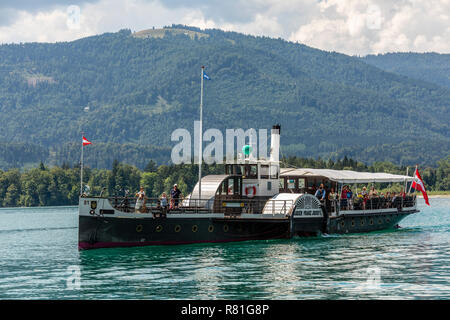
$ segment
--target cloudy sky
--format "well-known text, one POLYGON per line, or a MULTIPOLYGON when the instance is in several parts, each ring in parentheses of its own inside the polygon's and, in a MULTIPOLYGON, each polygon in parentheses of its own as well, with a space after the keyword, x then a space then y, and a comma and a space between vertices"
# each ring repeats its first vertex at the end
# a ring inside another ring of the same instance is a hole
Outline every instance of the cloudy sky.
POLYGON ((205 28, 216 28, 248 34, 269 36, 302 43, 320 49, 340 52, 352 55, 405 51, 450 53, 450 0, 240 0, 33 0, 0 0, 0 43, 71 41, 80 38, 106 32, 115 32, 124 28, 134 31, 174 24, 183 24, 205 28))

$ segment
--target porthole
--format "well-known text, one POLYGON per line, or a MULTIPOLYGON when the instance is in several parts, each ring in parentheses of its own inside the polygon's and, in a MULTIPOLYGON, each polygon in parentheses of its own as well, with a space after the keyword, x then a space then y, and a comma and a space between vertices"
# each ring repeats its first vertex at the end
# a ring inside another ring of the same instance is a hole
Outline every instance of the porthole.
POLYGON ((340 223, 341 227, 345 227, 345 222, 343 221, 340 223))
POLYGON ((141 225, 137 225, 136 228, 136 232, 140 233, 141 232, 143 231, 143 226, 141 225))
POLYGON ((352 227, 356 226, 355 225, 355 221, 353 219, 351 223, 352 227))
POLYGON ((242 232, 243 230, 242 224, 239 224, 237 228, 238 233, 239 232, 242 232))
POLYGON ((208 230, 208 232, 213 232, 214 230, 214 226, 213 225, 209 225, 208 230))
POLYGON ((365 223, 364 218, 363 220, 362 218, 360 222, 360 223, 362 227, 365 223))
POLYGON ((177 233, 181 231, 181 226, 180 225, 176 225, 174 230, 176 231, 174 232, 178 232, 177 233))
POLYGON ((390 219, 388 218, 386 218, 386 222, 390 222, 390 219))
POLYGON ((197 225, 193 225, 192 228, 192 232, 194 232, 194 233, 198 231, 198 226, 197 225))
POLYGON ((158 225, 156 228, 156 232, 161 232, 163 228, 161 225, 158 225))
POLYGON ((223 231, 226 232, 230 231, 229 230, 229 227, 226 223, 223 227, 223 231))
POLYGON ((382 223, 382 219, 379 219, 378 222, 381 226, 382 223))
POLYGON ((370 225, 373 225, 374 223, 373 219, 370 219, 370 225))

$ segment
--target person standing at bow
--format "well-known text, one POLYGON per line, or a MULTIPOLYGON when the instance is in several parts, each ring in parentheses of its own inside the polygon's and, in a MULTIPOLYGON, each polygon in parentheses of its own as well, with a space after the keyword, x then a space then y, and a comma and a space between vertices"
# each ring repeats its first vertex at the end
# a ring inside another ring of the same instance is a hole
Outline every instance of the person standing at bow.
POLYGON ((170 192, 171 199, 173 200, 174 208, 178 208, 180 195, 181 195, 181 192, 178 188, 177 184, 174 184, 173 188, 170 192))

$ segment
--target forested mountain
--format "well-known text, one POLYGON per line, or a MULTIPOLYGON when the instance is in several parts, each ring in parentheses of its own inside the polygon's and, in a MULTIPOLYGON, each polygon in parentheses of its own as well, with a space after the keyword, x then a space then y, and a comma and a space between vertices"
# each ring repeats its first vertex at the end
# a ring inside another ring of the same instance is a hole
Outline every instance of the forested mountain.
MULTIPOLYGON (((42 43, 6 44, 0 46, 0 134, 5 143, 45 148, 40 160, 60 165, 66 157, 69 162, 79 158, 81 130, 94 143, 86 153, 88 167, 107 167, 115 158, 139 166, 155 156, 162 162, 170 157, 170 149, 175 143, 170 141, 172 130, 186 128, 192 132, 193 122, 198 119, 200 95, 200 66, 204 65, 211 80, 205 82, 204 109, 204 129, 217 128, 224 132, 226 128, 269 128, 276 123, 282 124, 282 154, 306 157, 339 158, 345 155, 368 162, 389 160, 403 165, 432 164, 450 154, 450 89, 382 70, 356 57, 316 49, 278 39, 250 36, 237 33, 174 26, 160 30, 149 30, 133 34, 128 30, 85 38, 76 41, 50 44, 42 43), (146 157, 139 164, 123 157, 123 144, 139 153, 129 157, 134 159, 146 157), (91 148, 101 143, 97 153, 91 148)), ((0 154, 0 165, 8 161, 0 154)), ((30 147, 30 156, 36 157, 30 147)))
POLYGON ((383 70, 407 76, 412 78, 421 80, 436 84, 450 89, 450 54, 426 53, 413 53, 392 53, 364 56, 362 60, 383 70))

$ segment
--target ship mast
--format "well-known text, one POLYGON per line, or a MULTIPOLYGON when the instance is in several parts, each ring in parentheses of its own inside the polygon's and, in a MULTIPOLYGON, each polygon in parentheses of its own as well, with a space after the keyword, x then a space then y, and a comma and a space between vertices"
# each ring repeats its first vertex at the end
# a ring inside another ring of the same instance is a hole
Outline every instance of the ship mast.
POLYGON ((199 132, 199 156, 198 154, 199 160, 199 175, 198 179, 199 189, 199 204, 200 206, 201 192, 201 188, 202 168, 202 122, 203 96, 203 91, 204 71, 205 66, 201 66, 201 88, 200 107, 200 111, 199 132))

